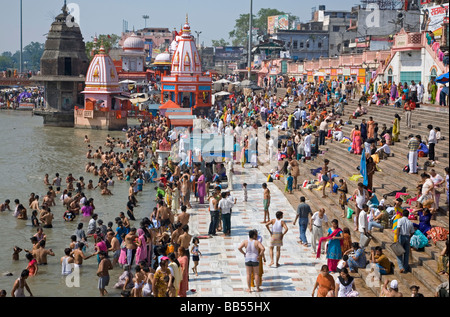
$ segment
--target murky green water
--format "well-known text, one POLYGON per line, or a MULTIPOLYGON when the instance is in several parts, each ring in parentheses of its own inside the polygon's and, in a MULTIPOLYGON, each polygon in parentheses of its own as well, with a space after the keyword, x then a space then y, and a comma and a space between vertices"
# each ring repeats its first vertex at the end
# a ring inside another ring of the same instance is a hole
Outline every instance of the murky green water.
MULTIPOLYGON (((31 192, 41 196, 40 203, 47 190, 42 180, 47 172, 51 181, 57 171, 63 179, 71 172, 75 178, 84 176, 86 183, 91 178, 97 184, 98 178, 85 172, 87 146, 84 142, 84 135, 88 135, 94 148, 104 144, 107 134, 125 140, 125 134, 121 132, 114 132, 66 128, 44 127, 42 117, 32 117, 31 112, 0 111, 0 201, 11 199, 11 209, 14 210, 14 200, 19 199, 27 209, 29 219, 32 214, 27 202, 31 192)), ((39 266, 39 273, 35 276, 27 279, 34 296, 99 296, 97 285, 97 260, 94 256, 83 263, 80 276, 80 287, 67 287, 65 277, 61 276, 60 258, 64 255, 63 249, 69 246, 71 235, 75 232, 77 224, 81 221, 87 226, 89 219, 80 216, 72 223, 65 222, 62 217, 64 210, 58 196, 57 205, 51 209, 55 216, 52 229, 43 229, 48 238, 46 248, 52 248, 57 256, 48 258, 48 266, 39 266)), ((0 289, 6 289, 9 298, 13 284, 27 264, 24 250, 20 255, 20 261, 12 261, 13 246, 17 245, 22 248, 31 249, 30 237, 36 233, 29 220, 17 220, 10 211, 0 213, 0 289), (13 273, 11 277, 4 276, 5 271, 13 273)), ((99 218, 106 224, 118 216, 119 212, 126 210, 128 183, 116 181, 115 187, 111 187, 114 196, 101 196, 99 191, 85 191, 86 197, 93 198, 99 218)), ((144 193, 138 197, 140 207, 135 208, 136 226, 139 220, 149 215, 154 205, 154 192, 150 185, 144 187, 144 193)), ((119 291, 112 289, 122 271, 118 266, 112 271, 110 284, 107 289, 111 295, 119 295, 119 291)), ((91 239, 87 253, 90 254, 94 251, 91 239)))

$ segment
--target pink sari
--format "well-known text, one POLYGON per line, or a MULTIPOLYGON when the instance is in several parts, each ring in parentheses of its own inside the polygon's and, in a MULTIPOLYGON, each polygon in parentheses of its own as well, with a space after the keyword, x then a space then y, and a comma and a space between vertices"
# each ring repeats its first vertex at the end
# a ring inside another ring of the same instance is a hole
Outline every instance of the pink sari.
POLYGON ((135 258, 136 262, 135 262, 137 266, 139 263, 139 262, 147 260, 147 247, 145 234, 143 230, 139 228, 137 231, 138 237, 139 242, 140 240, 140 246, 137 247, 135 258))
POLYGON ((178 259, 177 259, 180 264, 181 269, 182 273, 182 279, 180 285, 179 292, 179 296, 182 297, 186 297, 186 294, 189 287, 188 283, 189 273, 188 257, 185 255, 186 256, 178 257, 178 259))

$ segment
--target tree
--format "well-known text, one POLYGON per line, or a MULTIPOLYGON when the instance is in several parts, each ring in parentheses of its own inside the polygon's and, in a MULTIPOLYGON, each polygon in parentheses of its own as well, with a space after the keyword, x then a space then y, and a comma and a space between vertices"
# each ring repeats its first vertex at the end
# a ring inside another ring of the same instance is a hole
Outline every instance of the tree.
POLYGON ((36 71, 40 69, 40 61, 42 57, 44 51, 45 45, 41 43, 35 42, 31 42, 30 44, 24 47, 23 52, 23 61, 26 62, 26 70, 29 70, 36 71))
MULTIPOLYGON (((233 30, 229 32, 229 36, 232 40, 232 44, 235 46, 248 46, 248 40, 249 20, 250 14, 241 14, 238 19, 237 19, 233 30)), ((258 11, 257 16, 253 15, 253 22, 252 24, 253 28, 258 29, 258 35, 263 35, 267 34, 268 20, 269 15, 270 16, 282 15, 289 14, 289 23, 292 23, 297 17, 285 12, 274 9, 267 8, 263 8, 258 11)))
MULTIPOLYGON (((38 71, 40 68, 40 61, 44 51, 44 44, 36 42, 32 42, 23 48, 23 54, 22 58, 23 62, 23 70, 26 71, 30 70, 33 71, 38 71)), ((13 54, 8 51, 2 53, 0 60, 0 72, 10 68, 20 69, 20 51, 18 50, 13 54)))
POLYGON ((221 38, 220 40, 212 40, 212 46, 215 47, 220 47, 229 46, 229 41, 228 43, 225 39, 221 38))
POLYGON ((97 54, 99 50, 101 45, 103 45, 107 54, 113 48, 118 48, 118 44, 121 37, 115 34, 109 34, 103 35, 103 34, 98 36, 97 41, 97 46, 94 48, 94 43, 93 41, 88 42, 85 44, 86 48, 86 52, 88 56, 92 59, 91 52, 93 48, 95 52, 95 54, 97 54))

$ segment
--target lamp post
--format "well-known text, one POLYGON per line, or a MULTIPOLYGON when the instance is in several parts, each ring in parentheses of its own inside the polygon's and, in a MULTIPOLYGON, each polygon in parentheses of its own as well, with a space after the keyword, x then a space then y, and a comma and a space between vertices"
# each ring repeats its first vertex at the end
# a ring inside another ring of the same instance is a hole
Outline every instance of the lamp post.
POLYGON ((200 37, 200 33, 201 35, 202 31, 195 31, 195 32, 197 36, 197 45, 199 49, 200 47, 200 39, 199 41, 200 37))
POLYGON ((145 28, 147 28, 147 23, 146 22, 148 18, 149 20, 149 15, 143 15, 142 17, 145 21, 145 28))
POLYGON ((251 62, 252 38, 252 28, 253 21, 252 17, 253 5, 253 0, 250 0, 250 6, 249 25, 249 34, 248 53, 248 66, 247 64, 248 70, 248 80, 252 79, 251 78, 251 62))
POLYGON ((20 0, 20 57, 19 72, 22 73, 23 69, 23 30, 22 13, 22 0, 20 0))

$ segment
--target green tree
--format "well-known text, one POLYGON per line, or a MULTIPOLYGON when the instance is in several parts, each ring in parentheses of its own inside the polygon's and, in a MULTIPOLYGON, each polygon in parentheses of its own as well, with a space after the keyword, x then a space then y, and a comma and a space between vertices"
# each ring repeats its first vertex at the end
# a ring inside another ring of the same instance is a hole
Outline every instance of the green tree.
POLYGON ((118 44, 120 39, 120 36, 115 34, 105 34, 107 35, 102 34, 97 37, 97 46, 94 48, 94 42, 95 41, 90 41, 85 43, 87 56, 92 59, 91 52, 93 47, 95 51, 95 54, 97 54, 99 50, 101 45, 103 45, 107 54, 113 48, 118 48, 118 44))
MULTIPOLYGON (((40 68, 40 61, 44 51, 44 44, 36 42, 32 42, 23 48, 22 63, 23 61, 23 70, 27 71, 29 70, 34 71, 38 71, 40 68)), ((10 51, 3 52, 0 58, 0 69, 1 71, 5 70, 9 68, 20 69, 20 51, 18 50, 13 55, 10 51)))
MULTIPOLYGON (((248 46, 248 38, 249 20, 250 14, 241 14, 237 20, 236 20, 234 28, 229 34, 230 39, 232 40, 232 44, 236 46, 248 46)), ((257 16, 253 15, 253 28, 258 29, 258 35, 263 35, 267 34, 268 21, 268 17, 272 16, 288 14, 289 16, 289 23, 292 23, 297 17, 285 12, 275 9, 267 8, 263 8, 258 11, 257 16)))
POLYGON ((212 40, 212 46, 215 47, 220 47, 229 46, 229 41, 228 43, 225 39, 221 38, 220 40, 212 40))
POLYGON ((36 71, 40 69, 40 61, 44 51, 44 44, 36 42, 31 42, 31 43, 24 47, 23 49, 23 53, 24 69, 26 64, 26 70, 29 70, 36 71))

